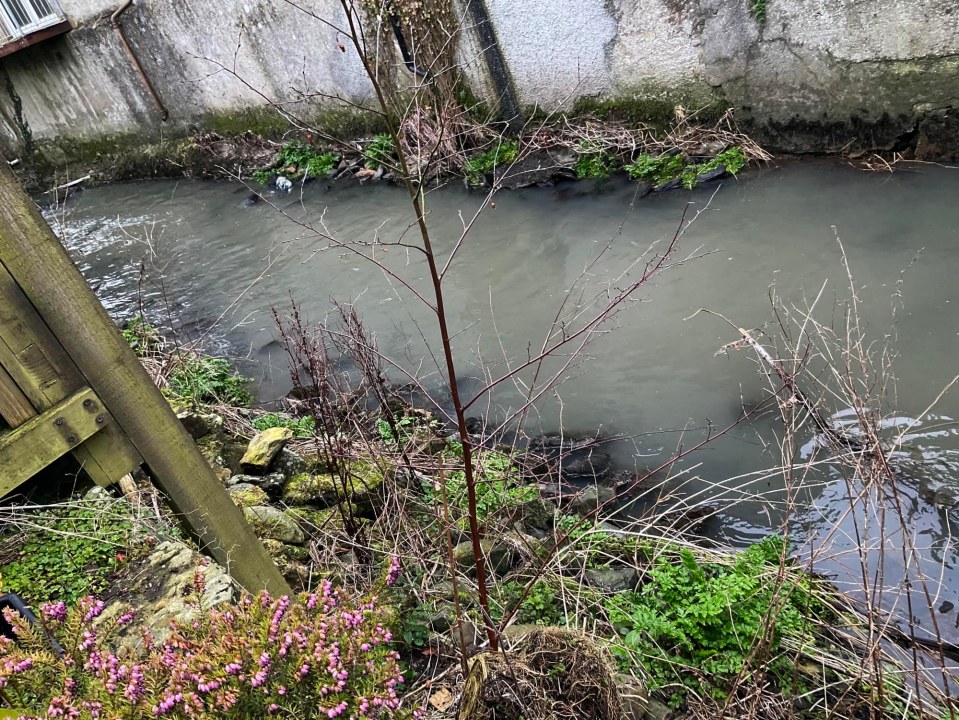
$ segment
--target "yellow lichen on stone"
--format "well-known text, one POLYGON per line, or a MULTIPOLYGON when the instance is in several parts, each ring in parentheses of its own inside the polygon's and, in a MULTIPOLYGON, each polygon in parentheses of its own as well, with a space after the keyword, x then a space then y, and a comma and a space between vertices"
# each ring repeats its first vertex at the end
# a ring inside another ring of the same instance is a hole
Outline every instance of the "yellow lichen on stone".
POLYGON ((294 434, 291 429, 282 427, 273 427, 265 430, 257 434, 250 443, 240 463, 245 472, 259 473, 266 472, 271 462, 287 442, 293 438, 294 434))

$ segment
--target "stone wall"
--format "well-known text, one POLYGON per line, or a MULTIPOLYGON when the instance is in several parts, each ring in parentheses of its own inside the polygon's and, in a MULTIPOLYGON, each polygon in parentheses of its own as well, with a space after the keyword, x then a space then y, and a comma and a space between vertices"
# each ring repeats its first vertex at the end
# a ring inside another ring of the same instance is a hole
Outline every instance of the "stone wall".
MULTIPOLYGON (((870 150, 919 145, 926 156, 953 157, 959 146, 954 108, 959 108, 959 9, 954 0, 766 0, 766 19, 757 19, 747 0, 484 0, 520 108, 568 109, 584 96, 639 104, 651 99, 691 110, 719 104, 735 108, 740 121, 763 142, 786 151, 835 151, 850 147, 870 150)), ((0 151, 13 155, 21 152, 27 132, 41 146, 69 157, 74 147, 116 143, 121 136, 141 141, 222 125, 232 114, 263 105, 262 95, 292 103, 307 93, 310 113, 330 105, 324 97, 336 95, 364 104, 372 95, 355 55, 342 51, 336 31, 302 14, 282 0, 259 0, 172 2, 165 0, 138 0, 122 19, 128 36, 171 116, 165 123, 120 45, 108 18, 115 6, 103 0, 61 0, 77 29, 69 34, 0 59, 0 151), (235 66, 243 82, 228 71, 235 66)), ((480 37, 473 26, 459 49, 476 96, 494 95, 480 37)), ((317 16, 341 21, 338 0, 303 0, 317 16)))

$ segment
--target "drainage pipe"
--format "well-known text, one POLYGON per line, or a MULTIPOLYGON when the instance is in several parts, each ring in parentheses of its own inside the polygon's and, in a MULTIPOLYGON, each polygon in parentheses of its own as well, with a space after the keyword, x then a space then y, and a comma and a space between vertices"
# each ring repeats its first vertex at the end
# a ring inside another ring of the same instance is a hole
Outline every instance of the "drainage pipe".
POLYGON ((128 42, 119 19, 133 4, 133 0, 127 0, 110 16, 111 23, 117 34, 123 47, 130 58, 131 62, 151 96, 160 112, 160 117, 163 122, 168 119, 169 114, 157 92, 143 68, 136 54, 128 42))

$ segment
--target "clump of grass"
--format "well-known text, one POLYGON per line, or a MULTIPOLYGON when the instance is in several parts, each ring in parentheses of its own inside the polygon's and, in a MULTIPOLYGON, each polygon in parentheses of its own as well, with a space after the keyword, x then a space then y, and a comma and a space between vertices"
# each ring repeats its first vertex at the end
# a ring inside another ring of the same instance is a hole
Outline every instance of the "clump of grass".
POLYGON ((293 418, 284 416, 277 413, 267 413, 252 420, 252 425, 256 430, 261 431, 276 427, 280 427, 287 428, 293 431, 295 436, 301 438, 313 437, 316 431, 316 423, 314 418, 310 416, 306 416, 298 418, 293 418))
POLYGON ((652 155, 644 152, 624 168, 631 178, 646 181, 658 187, 674 180, 680 180, 684 188, 691 189, 699 182, 700 176, 722 167, 731 175, 735 175, 746 166, 747 160, 744 150, 738 146, 727 149, 705 162, 698 163, 689 161, 681 154, 672 154, 652 155))
POLYGON ((373 137, 363 150, 363 156, 366 160, 365 165, 368 169, 376 169, 382 165, 388 166, 394 161, 395 149, 394 141, 392 136, 388 134, 378 134, 373 137))
POLYGON ((616 161, 607 151, 598 146, 594 142, 586 141, 579 145, 577 159, 573 167, 578 179, 599 178, 608 177, 616 168, 616 161))
POLYGON ((469 183, 473 185, 481 184, 485 176, 493 172, 497 166, 511 164, 517 159, 519 151, 519 145, 517 141, 505 141, 499 140, 493 148, 473 156, 466 161, 464 168, 469 183))

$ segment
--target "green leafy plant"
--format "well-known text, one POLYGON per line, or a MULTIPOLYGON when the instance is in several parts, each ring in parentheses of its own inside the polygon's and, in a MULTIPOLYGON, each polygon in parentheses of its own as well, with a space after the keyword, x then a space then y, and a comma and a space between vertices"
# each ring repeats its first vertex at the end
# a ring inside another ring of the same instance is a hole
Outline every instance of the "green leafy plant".
POLYGON ((256 183, 265 185, 270 182, 270 178, 273 173, 272 169, 264 169, 256 169, 251 172, 251 180, 256 183))
POLYGON ((255 183, 266 184, 275 170, 282 169, 297 177, 304 175, 311 177, 323 177, 329 174, 339 161, 339 155, 331 152, 318 152, 310 146, 298 140, 292 140, 285 144, 280 150, 272 167, 256 169, 251 174, 251 178, 255 183))
POLYGON ((284 416, 277 413, 267 413, 252 420, 253 427, 259 431, 262 431, 270 428, 281 427, 287 428, 293 431, 296 437, 305 438, 315 436, 316 424, 314 417, 306 416, 298 418, 293 418, 284 416))
MULTIPOLYGON (((475 489, 477 514, 478 520, 483 521, 499 510, 515 506, 534 499, 540 495, 537 486, 522 483, 511 456, 494 451, 480 451, 474 458, 474 472, 477 478, 475 489)), ((468 498, 464 470, 451 470, 446 477, 446 487, 447 499, 455 520, 464 517, 468 510, 468 498)), ((443 499, 440 489, 431 484, 424 488, 427 502, 438 503, 443 499)), ((446 452, 447 456, 456 456, 456 445, 450 442, 446 452)))
POLYGON ((122 331, 123 338, 130 346, 138 356, 142 357, 146 355, 152 350, 158 349, 161 345, 163 340, 159 333, 142 315, 138 314, 127 323, 122 331))
POLYGON ((475 185, 481 183, 484 176, 492 172, 497 166, 511 164, 517 159, 519 151, 519 144, 515 141, 506 141, 498 140, 493 148, 470 157, 465 163, 464 168, 469 183, 475 185))
POLYGON ((656 187, 678 178, 686 189, 692 189, 697 183, 700 176, 722 167, 731 175, 737 174, 748 162, 742 147, 731 147, 703 163, 690 163, 680 154, 669 155, 665 154, 656 156, 644 153, 624 168, 631 178, 647 181, 656 187))
POLYGON ((184 352, 179 358, 167 381, 169 391, 176 399, 194 404, 223 403, 238 406, 246 406, 253 400, 245 386, 251 379, 239 375, 231 363, 226 359, 209 357, 190 352, 184 352))
POLYGON ((382 165, 389 165, 394 161, 395 147, 392 136, 388 134, 380 134, 374 136, 371 141, 367 144, 363 151, 363 155, 366 160, 365 166, 369 169, 376 169, 382 165))
POLYGON ((645 585, 637 592, 621 593, 604 602, 611 621, 621 636, 621 644, 613 652, 625 667, 639 661, 648 675, 650 690, 667 689, 672 706, 679 706, 688 690, 723 698, 731 681, 744 667, 759 642, 768 642, 766 648, 771 676, 787 686, 790 675, 790 662, 780 654, 783 638, 789 636, 800 644, 812 641, 807 630, 807 617, 822 610, 811 594, 811 580, 804 577, 793 586, 778 587, 775 579, 786 541, 772 536, 740 552, 732 565, 700 563, 688 548, 660 555, 649 572, 645 585))
POLYGON ((598 147, 593 143, 585 142, 580 145, 574 168, 578 179, 601 178, 609 176, 616 168, 615 160, 609 153, 598 147))
POLYGON ((645 181, 657 186, 680 177, 686 166, 686 159, 680 154, 664 154, 656 156, 646 153, 642 153, 631 163, 623 167, 631 178, 645 181))
POLYGON ((52 601, 63 601, 70 604, 85 595, 105 590, 108 576, 130 556, 133 528, 131 521, 92 504, 80 504, 61 509, 37 511, 29 514, 29 530, 16 559, 0 568, 3 591, 15 592, 31 604, 52 601))
MULTIPOLYGON (((565 616, 561 602, 554 587, 542 580, 537 580, 532 586, 518 609, 516 616, 517 621, 524 624, 534 624, 546 626, 562 625, 565 621, 565 616)), ((524 584, 512 581, 501 586, 498 595, 497 602, 494 606, 494 619, 498 621, 502 619, 503 612, 508 608, 512 608, 522 595, 524 588, 524 584)))
POLYGON ((765 22, 767 11, 767 0, 749 0, 749 7, 752 14, 760 24, 765 22))
POLYGON ((401 629, 401 636, 405 645, 415 648, 421 648, 427 645, 430 632, 429 623, 433 612, 429 605, 420 603, 410 610, 403 613, 401 629))

